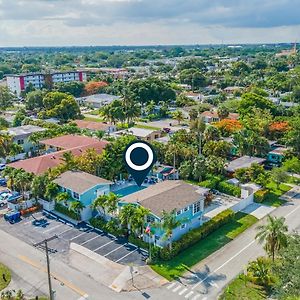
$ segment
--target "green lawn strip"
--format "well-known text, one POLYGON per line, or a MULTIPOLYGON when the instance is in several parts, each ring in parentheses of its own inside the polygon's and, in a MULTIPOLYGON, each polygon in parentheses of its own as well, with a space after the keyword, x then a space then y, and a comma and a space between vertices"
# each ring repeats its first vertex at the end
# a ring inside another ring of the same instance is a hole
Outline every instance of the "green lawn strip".
POLYGON ((161 128, 153 126, 141 124, 135 124, 134 127, 144 129, 156 130, 160 130, 161 128))
POLYGON ((225 245, 252 225, 258 221, 254 216, 238 212, 233 220, 223 226, 188 249, 182 252, 177 256, 169 261, 161 261, 151 266, 152 269, 162 276, 169 280, 172 280, 177 277, 181 275, 190 268, 216 251, 225 245))
POLYGON ((269 190, 269 192, 266 196, 265 199, 262 203, 262 204, 275 207, 278 207, 285 203, 286 201, 280 199, 279 197, 288 191, 292 188, 291 186, 284 184, 280 184, 278 187, 275 182, 271 182, 266 186, 269 190))
POLYGON ((87 121, 102 122, 103 122, 103 119, 101 118, 94 117, 96 118, 92 117, 84 117, 84 120, 87 121))
POLYGON ((254 284, 248 281, 245 285, 245 280, 243 279, 243 275, 240 275, 232 281, 227 287, 224 292, 220 297, 219 299, 222 300, 260 300, 267 299, 267 293, 264 288, 258 285, 254 284))
POLYGON ((0 263, 0 291, 7 287, 9 284, 11 280, 11 274, 9 269, 4 265, 0 263), (6 280, 3 279, 5 278, 6 280))

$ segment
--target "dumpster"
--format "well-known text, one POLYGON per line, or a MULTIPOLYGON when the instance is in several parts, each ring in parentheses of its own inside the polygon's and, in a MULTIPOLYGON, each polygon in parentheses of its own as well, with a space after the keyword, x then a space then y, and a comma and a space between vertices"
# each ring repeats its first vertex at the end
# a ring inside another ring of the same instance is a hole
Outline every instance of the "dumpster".
POLYGON ((4 215, 4 219, 12 224, 16 223, 19 219, 20 220, 21 215, 20 212, 16 211, 12 211, 14 212, 10 212, 4 215))

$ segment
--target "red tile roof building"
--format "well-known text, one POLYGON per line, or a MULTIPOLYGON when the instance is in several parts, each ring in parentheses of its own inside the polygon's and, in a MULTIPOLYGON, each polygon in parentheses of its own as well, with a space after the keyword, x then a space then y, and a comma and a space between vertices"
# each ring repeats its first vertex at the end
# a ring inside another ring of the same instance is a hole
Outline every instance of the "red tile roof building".
POLYGON ((63 163, 63 154, 67 152, 71 152, 75 156, 79 156, 86 152, 89 149, 95 149, 97 153, 101 153, 108 143, 109 142, 104 141, 100 141, 89 137, 72 135, 66 135, 42 141, 41 143, 50 146, 58 148, 63 150, 24 160, 17 161, 10 164, 8 166, 18 169, 23 169, 27 172, 32 173, 39 175, 45 173, 49 169, 53 168, 63 163))

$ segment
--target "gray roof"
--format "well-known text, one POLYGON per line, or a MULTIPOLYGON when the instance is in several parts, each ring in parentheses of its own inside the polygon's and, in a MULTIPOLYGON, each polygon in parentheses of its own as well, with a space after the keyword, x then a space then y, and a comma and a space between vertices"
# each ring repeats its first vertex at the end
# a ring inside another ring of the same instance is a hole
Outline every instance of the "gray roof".
POLYGON ((236 159, 230 162, 226 168, 225 169, 229 172, 233 172, 237 170, 238 169, 251 167, 252 164, 256 163, 260 164, 264 162, 265 160, 266 159, 256 157, 244 156, 241 157, 236 159))
POLYGON ((8 128, 7 131, 10 135, 15 136, 28 136, 36 132, 40 132, 45 130, 46 129, 38 126, 32 125, 25 125, 23 126, 8 128))
POLYGON ((121 98, 118 96, 107 94, 95 94, 93 95, 92 95, 84 97, 76 98, 76 100, 91 103, 95 103, 106 104, 110 103, 115 100, 121 98))
POLYGON ((167 180, 158 183, 147 188, 126 196, 121 199, 122 202, 131 203, 138 203, 142 206, 148 209, 157 216, 161 216, 163 210, 169 212, 175 209, 179 210, 200 200, 209 190, 209 189, 198 186, 192 185, 180 180, 167 180))
POLYGON ((57 184, 62 187, 69 189, 76 193, 81 194, 94 187, 98 185, 108 184, 112 184, 112 182, 102 178, 80 171, 67 171, 56 178, 53 182, 57 184))
POLYGON ((153 133, 155 132, 159 132, 159 130, 146 129, 142 128, 132 127, 131 128, 123 130, 118 131, 113 134, 120 135, 127 134, 132 135, 137 137, 141 137, 143 138, 147 137, 153 133))

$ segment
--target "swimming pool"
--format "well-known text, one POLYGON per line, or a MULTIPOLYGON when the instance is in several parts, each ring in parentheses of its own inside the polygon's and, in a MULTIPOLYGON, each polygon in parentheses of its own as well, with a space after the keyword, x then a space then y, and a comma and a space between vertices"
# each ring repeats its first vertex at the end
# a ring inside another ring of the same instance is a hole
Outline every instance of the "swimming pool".
POLYGON ((115 191, 115 193, 121 197, 123 197, 133 193, 137 192, 146 188, 145 186, 140 186, 140 187, 137 185, 132 185, 128 186, 122 189, 115 191))

